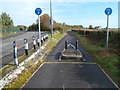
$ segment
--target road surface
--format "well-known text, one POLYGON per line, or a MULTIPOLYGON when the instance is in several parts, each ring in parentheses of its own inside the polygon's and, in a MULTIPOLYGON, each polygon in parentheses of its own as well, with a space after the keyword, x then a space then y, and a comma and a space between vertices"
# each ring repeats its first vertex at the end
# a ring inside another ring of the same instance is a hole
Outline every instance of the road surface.
POLYGON ((60 88, 60 90, 66 90, 66 88, 73 88, 69 90, 74 90, 76 88, 79 90, 78 88, 106 88, 108 90, 111 88, 114 90, 117 90, 116 86, 114 84, 101 69, 96 63, 94 59, 80 46, 78 47, 79 49, 83 54, 86 61, 84 62, 70 62, 63 60, 65 61, 59 61, 60 52, 64 49, 64 44, 65 40, 67 40, 74 45, 75 45, 76 38, 70 33, 68 31, 68 35, 63 38, 57 45, 55 48, 53 48, 51 53, 49 54, 41 68, 37 71, 34 75, 26 84, 23 88, 60 88))
MULTIPOLYGON (((3 44, 0 44, 0 49, 1 47, 0 52, 1 52, 0 55, 0 65, 2 65, 2 67, 0 67, 1 68, 8 64, 12 61, 13 61, 13 41, 16 41, 18 45, 18 57, 24 54, 24 39, 27 39, 29 44, 29 48, 30 50, 33 46, 33 45, 32 41, 33 42, 32 38, 34 35, 36 39, 37 38, 38 32, 21 32, 15 35, 10 36, 2 38, 2 40, 0 42, 1 43, 3 44)), ((43 36, 43 33, 42 34, 43 36)))

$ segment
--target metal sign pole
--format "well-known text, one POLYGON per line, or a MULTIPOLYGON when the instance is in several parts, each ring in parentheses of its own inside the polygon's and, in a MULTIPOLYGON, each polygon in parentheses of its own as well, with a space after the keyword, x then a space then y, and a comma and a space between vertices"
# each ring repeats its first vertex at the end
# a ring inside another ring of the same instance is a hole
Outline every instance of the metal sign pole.
POLYGON ((39 34, 39 38, 40 48, 41 50, 41 37, 40 26, 40 18, 38 14, 38 22, 39 34))
POLYGON ((38 31, 39 36, 38 34, 39 37, 37 38, 40 40, 38 40, 40 44, 40 50, 41 48, 41 38, 40 25, 40 15, 42 12, 41 8, 37 8, 36 7, 35 12, 38 16, 38 27, 39 31, 38 29, 39 33, 38 31))
POLYGON ((52 7, 51 0, 50 1, 50 22, 51 26, 50 24, 51 28, 51 38, 53 36, 53 32, 52 19, 52 7))
POLYGON ((108 7, 108 8, 105 9, 105 13, 107 16, 107 31, 106 44, 106 48, 108 48, 109 36, 109 15, 113 14, 112 13, 112 9, 108 7))
POLYGON ((109 15, 107 15, 107 35, 106 44, 106 48, 108 48, 109 38, 109 15))

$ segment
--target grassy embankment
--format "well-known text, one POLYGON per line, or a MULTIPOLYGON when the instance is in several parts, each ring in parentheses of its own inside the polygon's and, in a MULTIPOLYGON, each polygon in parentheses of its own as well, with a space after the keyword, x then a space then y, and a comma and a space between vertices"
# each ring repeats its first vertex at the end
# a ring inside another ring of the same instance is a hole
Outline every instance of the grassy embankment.
POLYGON ((120 72, 120 61, 119 63, 120 57, 119 58, 120 54, 118 50, 120 50, 119 43, 118 44, 119 40, 118 34, 117 32, 113 32, 109 33, 111 34, 109 38, 109 47, 110 48, 106 49, 105 44, 106 37, 106 33, 102 31, 103 32, 88 32, 87 31, 86 36, 84 36, 84 31, 72 31, 72 32, 78 39, 80 43, 89 53, 90 54, 96 59, 96 61, 107 73, 115 82, 120 88, 120 76, 119 78, 120 72))
MULTIPOLYGON (((10 88, 8 89, 13 88, 11 89, 16 88, 20 88, 27 80, 28 79, 30 78, 35 71, 44 61, 46 57, 46 56, 42 58, 38 63, 38 64, 33 67, 29 67, 29 70, 21 72, 23 73, 21 74, 16 78, 9 84, 4 87, 6 88, 10 88)), ((47 55, 51 52, 52 48, 54 48, 57 44, 66 34, 65 33, 55 32, 53 35, 53 36, 52 40, 49 34, 49 42, 45 49, 49 50, 47 51, 49 52, 45 55, 47 55)))

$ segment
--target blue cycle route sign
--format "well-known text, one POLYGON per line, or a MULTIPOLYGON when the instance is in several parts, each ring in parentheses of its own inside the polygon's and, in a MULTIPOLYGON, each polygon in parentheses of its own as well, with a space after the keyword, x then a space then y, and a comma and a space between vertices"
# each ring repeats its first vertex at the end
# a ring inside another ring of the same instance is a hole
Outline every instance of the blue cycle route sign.
POLYGON ((111 15, 112 13, 112 9, 110 8, 106 8, 105 11, 106 16, 107 15, 111 15))
POLYGON ((43 12, 42 11, 41 8, 36 8, 35 11, 36 14, 39 15, 43 12))

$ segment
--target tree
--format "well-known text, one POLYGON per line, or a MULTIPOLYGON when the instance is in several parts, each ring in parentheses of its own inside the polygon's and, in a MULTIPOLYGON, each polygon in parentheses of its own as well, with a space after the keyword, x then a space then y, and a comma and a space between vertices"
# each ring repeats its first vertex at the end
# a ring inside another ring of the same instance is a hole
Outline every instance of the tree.
POLYGON ((58 23, 55 21, 53 21, 53 30, 60 30, 60 28, 59 23, 58 23))
MULTIPOLYGON (((50 31, 50 16, 47 14, 45 14, 40 17, 41 23, 41 30, 45 31, 47 31, 45 30, 50 31)), ((61 25, 60 27, 59 23, 57 23, 54 19, 53 22, 53 30, 60 30, 61 29, 61 25)))
POLYGON ((9 15, 10 14, 8 14, 4 12, 4 14, 3 12, 0 16, 2 20, 2 26, 13 26, 13 21, 9 15))
MULTIPOLYGON (((40 21, 41 31, 50 31, 50 19, 49 15, 45 14, 40 17, 40 21)), ((28 31, 38 31, 38 18, 36 21, 36 25, 35 23, 28 27, 28 31)), ((53 20, 53 30, 60 30, 60 26, 58 22, 57 24, 57 22, 53 20)))
POLYGON ((38 24, 33 23, 32 25, 28 27, 28 31, 38 31, 38 24))
POLYGON ((81 25, 79 25, 79 28, 83 28, 83 26, 81 25))
POLYGON ((93 26, 91 25, 89 25, 89 29, 93 29, 93 26))
POLYGON ((45 14, 40 17, 41 23, 40 21, 41 26, 41 30, 45 31, 46 29, 47 31, 50 30, 50 19, 49 15, 45 14))

